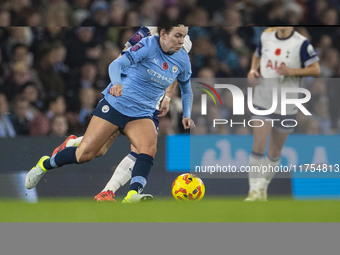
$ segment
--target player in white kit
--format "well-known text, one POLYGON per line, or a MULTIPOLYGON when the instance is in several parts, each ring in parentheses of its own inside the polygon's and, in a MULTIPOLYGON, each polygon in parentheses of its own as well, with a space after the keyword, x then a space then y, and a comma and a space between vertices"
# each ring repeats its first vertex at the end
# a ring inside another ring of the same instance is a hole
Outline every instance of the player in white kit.
MULTIPOLYGON (((309 41, 292 27, 277 27, 267 29, 262 33, 259 44, 253 56, 250 70, 247 77, 254 87, 253 103, 254 107, 260 110, 270 109, 272 105, 273 95, 273 88, 276 87, 278 91, 278 101, 280 102, 281 95, 280 88, 290 88, 299 87, 301 77, 306 76, 316 76, 320 74, 319 59, 312 46, 309 41)), ((266 116, 253 116, 254 121, 252 126, 262 126, 253 128, 253 143, 252 152, 249 159, 249 164, 252 169, 261 169, 260 167, 265 165, 274 167, 279 165, 281 157, 281 151, 289 134, 293 132, 294 128, 288 128, 281 125, 282 120, 289 119, 294 119, 299 109, 294 105, 287 105, 287 111, 286 115, 282 115, 281 103, 279 103, 274 113, 266 116), (278 121, 264 121, 263 127, 259 119, 280 120, 278 121), (267 156, 264 157, 269 137, 267 156)), ((268 186, 274 176, 275 171, 258 172, 254 171, 249 173, 249 191, 248 196, 245 201, 267 201, 267 192, 268 186)), ((289 98, 298 98, 299 93, 290 93, 289 98)))

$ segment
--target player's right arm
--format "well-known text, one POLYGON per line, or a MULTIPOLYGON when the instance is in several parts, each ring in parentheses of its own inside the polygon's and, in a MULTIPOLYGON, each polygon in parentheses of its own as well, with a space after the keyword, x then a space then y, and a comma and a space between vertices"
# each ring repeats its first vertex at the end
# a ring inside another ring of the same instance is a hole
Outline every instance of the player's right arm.
POLYGON ((257 78, 261 77, 259 71, 261 58, 257 52, 258 51, 254 52, 251 63, 251 67, 250 70, 247 75, 248 81, 249 86, 254 86, 258 85, 258 81, 257 78))
MULTIPOLYGON (((247 78, 249 79, 250 85, 254 86, 257 85, 257 80, 255 79, 260 77, 260 66, 261 56, 262 46, 261 39, 260 39, 256 49, 252 57, 251 63, 251 67, 249 73, 248 71, 247 78)), ((262 39, 262 34, 261 37, 262 39)))
POLYGON ((121 75, 123 69, 130 66, 142 61, 149 56, 154 49, 150 47, 150 43, 147 38, 144 38, 132 47, 128 48, 126 51, 122 52, 122 55, 113 61, 109 66, 109 76, 111 81, 110 94, 116 97, 121 96, 122 94, 121 75))
MULTIPOLYGON (((129 64, 125 58, 121 59, 122 54, 120 54, 117 58, 116 60, 120 59, 121 60, 115 62, 117 63, 112 62, 109 67, 109 74, 112 85, 113 85, 110 89, 110 94, 116 97, 121 96, 122 94, 123 89, 121 84, 119 84, 120 80, 121 79, 116 79, 115 73, 119 73, 120 74, 122 69, 130 65, 129 64)), ((154 28, 156 27, 146 27, 142 26, 142 27, 138 29, 134 35, 125 43, 125 46, 122 52, 124 52, 129 49, 129 48, 134 46, 142 39, 151 35, 155 34, 156 29, 154 28)))
POLYGON ((261 59, 257 52, 256 51, 253 55, 251 63, 251 67, 249 72, 248 73, 247 78, 251 79, 260 77, 259 69, 260 65, 260 61, 261 59))

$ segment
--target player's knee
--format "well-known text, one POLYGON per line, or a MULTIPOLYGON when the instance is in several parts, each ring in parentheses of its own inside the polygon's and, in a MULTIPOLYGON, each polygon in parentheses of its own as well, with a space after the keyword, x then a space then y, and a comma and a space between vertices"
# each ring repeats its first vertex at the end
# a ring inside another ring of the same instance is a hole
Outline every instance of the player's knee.
POLYGON ((96 155, 97 154, 89 150, 81 148, 79 148, 78 150, 77 148, 76 155, 78 163, 82 164, 83 163, 91 161, 96 155))
POLYGON ((77 159, 79 163, 83 163, 91 161, 95 156, 95 154, 91 153, 83 153, 83 155, 82 153, 78 159, 77 159))
POLYGON ((152 155, 154 158, 157 152, 157 146, 156 145, 151 148, 152 149, 151 152, 153 154, 149 154, 152 155))
POLYGON ((153 156, 154 158, 157 152, 157 147, 155 144, 154 146, 150 146, 148 149, 148 153, 146 154, 153 156))
POLYGON ((147 146, 142 146, 140 152, 140 153, 147 154, 153 157, 155 157, 155 156, 157 152, 157 145, 151 145, 147 146))

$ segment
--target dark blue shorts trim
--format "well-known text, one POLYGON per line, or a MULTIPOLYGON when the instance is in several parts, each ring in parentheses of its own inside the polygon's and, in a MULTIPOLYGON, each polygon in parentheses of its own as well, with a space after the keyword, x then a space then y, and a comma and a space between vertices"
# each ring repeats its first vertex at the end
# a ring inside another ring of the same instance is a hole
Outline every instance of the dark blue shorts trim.
POLYGON ((93 115, 103 119, 117 126, 122 130, 124 129, 128 122, 140 119, 153 119, 149 116, 141 117, 130 117, 123 114, 118 111, 114 108, 103 98, 104 99, 100 100, 97 106, 92 113, 93 115))
POLYGON ((159 116, 159 112, 160 111, 156 110, 153 115, 152 119, 155 125, 155 126, 158 133, 159 119, 158 114, 159 116))

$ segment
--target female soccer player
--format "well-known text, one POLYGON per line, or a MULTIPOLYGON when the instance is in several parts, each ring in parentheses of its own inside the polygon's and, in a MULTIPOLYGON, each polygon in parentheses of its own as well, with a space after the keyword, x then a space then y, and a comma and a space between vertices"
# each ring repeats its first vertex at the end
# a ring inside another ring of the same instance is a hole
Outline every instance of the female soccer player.
MULTIPOLYGON (((121 161, 117 166, 111 178, 102 190, 102 191, 93 198, 98 201, 115 201, 115 193, 118 189, 126 184, 131 178, 132 172, 138 153, 137 149, 131 144, 131 152, 121 160, 121 161)), ((176 81, 167 88, 165 94, 157 104, 156 106, 156 110, 153 115, 152 119, 154 122, 156 130, 158 130, 158 117, 165 116, 169 109, 171 99, 178 82, 176 81)), ((157 27, 142 27, 125 43, 125 47, 123 51, 135 45, 143 38, 153 35, 158 35, 157 27)), ((52 156, 66 147, 77 146, 79 145, 83 137, 78 137, 71 135, 59 146, 53 151, 52 156)), ((107 142, 98 153, 95 157, 99 157, 104 155, 120 133, 118 130, 107 142)), ((187 34, 182 47, 188 54, 190 52, 192 45, 190 38, 187 34)), ((194 126, 193 122, 191 126, 194 126)))
POLYGON ((165 90, 176 78, 182 91, 183 113, 183 122, 184 128, 190 128, 191 121, 190 117, 191 113, 192 96, 190 83, 191 71, 190 61, 188 55, 182 48, 188 27, 165 27, 160 30, 160 36, 153 36, 144 38, 138 43, 124 52, 122 56, 111 63, 109 67, 110 84, 103 92, 104 97, 93 112, 93 116, 79 146, 66 148, 50 158, 46 156, 42 157, 37 164, 26 176, 26 188, 33 188, 48 170, 72 163, 82 163, 92 160, 110 137, 118 130, 122 130, 127 137, 140 153, 139 154, 134 167, 130 186, 130 190, 124 200, 126 202, 132 202, 150 198, 150 195, 140 194, 146 184, 147 177, 152 166, 154 157, 156 153, 157 133, 151 118, 158 100, 164 94, 165 90), (127 77, 121 81, 121 72, 125 67, 127 71, 127 77))
MULTIPOLYGON (((320 68, 318 63, 319 59, 309 41, 303 36, 295 31, 293 27, 277 27, 276 29, 272 28, 263 32, 257 49, 252 58, 251 69, 248 74, 248 78, 255 87, 253 103, 259 110, 268 109, 272 107, 272 91, 273 87, 280 89, 286 87, 290 88, 299 87, 300 79, 303 76, 317 76, 320 72, 320 68), (261 78, 257 82, 255 78, 261 78)), ((273 115, 266 116, 254 116, 254 119, 264 118, 270 120, 281 120, 279 121, 264 121, 264 125, 261 127, 262 122, 254 120, 253 126, 259 126, 253 128, 253 146, 249 161, 250 166, 255 168, 265 165, 273 167, 278 166, 280 162, 281 154, 282 149, 289 134, 293 132, 294 128, 287 128, 281 125, 281 122, 286 119, 294 119, 299 110, 293 105, 287 105, 287 115, 283 116, 281 113, 280 103, 273 115), (270 135, 267 157, 264 157, 265 152, 269 135, 270 135), (273 128, 272 123, 276 123, 273 128)), ((244 201, 267 200, 267 192, 268 186, 274 176, 275 171, 262 172, 264 173, 249 172, 249 195, 244 201)), ((291 97, 292 98, 299 98, 297 93, 291 97)))

